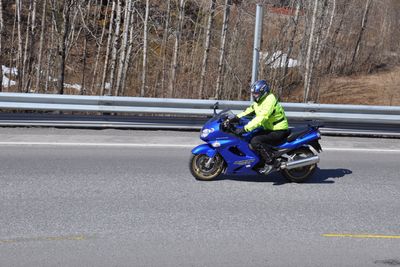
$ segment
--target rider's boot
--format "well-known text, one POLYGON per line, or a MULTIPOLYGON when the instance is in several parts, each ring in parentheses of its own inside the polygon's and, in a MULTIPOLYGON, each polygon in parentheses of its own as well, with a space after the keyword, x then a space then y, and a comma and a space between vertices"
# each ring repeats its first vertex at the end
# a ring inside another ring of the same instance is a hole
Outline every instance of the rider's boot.
POLYGON ((274 168, 273 165, 265 164, 265 166, 260 169, 259 172, 262 174, 266 175, 270 173, 273 169, 274 168))
POLYGON ((260 173, 266 175, 268 174, 274 169, 276 161, 272 158, 269 152, 265 147, 261 146, 257 149, 263 159, 265 164, 259 171, 260 173))

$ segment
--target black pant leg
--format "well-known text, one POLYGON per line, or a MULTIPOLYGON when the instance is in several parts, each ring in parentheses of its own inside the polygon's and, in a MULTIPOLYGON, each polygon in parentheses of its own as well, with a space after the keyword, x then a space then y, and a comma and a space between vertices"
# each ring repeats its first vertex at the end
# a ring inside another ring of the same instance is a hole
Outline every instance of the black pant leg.
POLYGON ((284 130, 280 131, 264 131, 260 132, 253 137, 250 142, 252 146, 260 155, 265 161, 266 163, 270 163, 273 161, 272 152, 272 147, 278 145, 288 136, 289 132, 290 131, 284 130))

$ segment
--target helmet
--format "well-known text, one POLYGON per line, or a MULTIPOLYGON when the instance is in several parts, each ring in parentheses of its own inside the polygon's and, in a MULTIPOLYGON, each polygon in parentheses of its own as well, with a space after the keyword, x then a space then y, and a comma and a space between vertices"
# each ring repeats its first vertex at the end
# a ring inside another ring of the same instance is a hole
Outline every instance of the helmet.
POLYGON ((258 102, 262 97, 270 92, 270 88, 266 80, 257 80, 251 87, 251 93, 255 101, 258 102))

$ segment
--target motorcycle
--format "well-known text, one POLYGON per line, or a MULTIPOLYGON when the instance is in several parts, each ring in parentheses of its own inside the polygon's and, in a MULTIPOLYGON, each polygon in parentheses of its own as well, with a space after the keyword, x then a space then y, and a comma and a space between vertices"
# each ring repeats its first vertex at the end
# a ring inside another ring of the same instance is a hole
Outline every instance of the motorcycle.
MULTIPOLYGON (((194 148, 189 162, 189 167, 192 175, 198 180, 209 181, 214 179, 222 174, 227 175, 258 175, 263 174, 261 171, 264 166, 263 161, 260 157, 251 147, 250 143, 251 137, 261 129, 256 129, 241 136, 235 135, 234 130, 239 127, 243 127, 252 119, 249 117, 242 117, 238 123, 233 123, 229 120, 235 116, 233 112, 229 110, 224 110, 217 114, 214 107, 214 116, 206 122, 201 130, 200 139, 207 142, 194 148)), ((273 153, 272 155, 276 160, 272 171, 278 171, 290 182, 294 182, 298 183, 305 182, 315 171, 320 159, 318 155, 322 150, 318 140, 321 138, 319 128, 323 126, 318 122, 309 124, 305 127, 294 128, 290 129, 290 135, 279 145, 272 148, 273 153)))

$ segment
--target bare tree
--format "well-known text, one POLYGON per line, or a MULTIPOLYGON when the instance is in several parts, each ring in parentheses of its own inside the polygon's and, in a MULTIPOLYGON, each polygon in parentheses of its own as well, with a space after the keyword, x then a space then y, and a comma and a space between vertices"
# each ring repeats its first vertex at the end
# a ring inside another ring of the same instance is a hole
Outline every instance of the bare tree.
POLYGON ((147 75, 147 61, 148 41, 148 33, 149 13, 149 0, 146 0, 145 18, 144 22, 143 45, 143 62, 142 67, 143 65, 142 72, 142 79, 140 95, 142 98, 145 94, 145 90, 147 75))
POLYGON ((367 22, 368 20, 368 16, 370 9, 371 4, 371 0, 366 0, 366 3, 362 19, 361 24, 360 30, 358 36, 352 59, 351 65, 354 66, 354 64, 355 60, 359 53, 361 41, 365 31, 367 22))
POLYGON ((120 49, 119 65, 117 77, 116 93, 117 97, 119 94, 120 96, 123 73, 125 66, 126 63, 127 65, 126 51, 127 53, 128 39, 130 22, 132 9, 132 0, 128 0, 126 4, 124 18, 124 27, 123 34, 122 32, 123 38, 122 43, 120 49))
MULTIPOLYGON (((125 62, 121 80, 122 80, 121 91, 121 95, 125 95, 125 90, 128 71, 128 70, 131 64, 131 60, 133 48, 134 40, 136 40, 138 36, 138 34, 133 27, 130 27, 129 38, 129 39, 126 56, 126 60, 125 62)), ((135 16, 136 12, 133 11, 137 9, 132 9, 130 20, 132 24, 134 21, 135 16)), ((133 2, 133 7, 135 6, 135 2, 133 2)))
POLYGON ((166 55, 167 49, 167 43, 169 35, 169 25, 170 21, 171 5, 171 0, 167 0, 167 9, 165 19, 165 25, 164 29, 163 38, 161 46, 162 50, 161 49, 162 63, 162 70, 161 83, 161 87, 162 95, 165 95, 165 82, 167 70, 166 63, 167 53, 166 55))
POLYGON ((46 49, 50 52, 47 55, 46 72, 45 76, 46 78, 45 89, 45 93, 47 93, 49 88, 49 78, 50 80, 52 75, 51 68, 51 59, 53 55, 52 55, 54 51, 55 50, 53 46, 55 37, 55 26, 53 23, 51 26, 50 42, 48 42, 48 49, 46 49))
POLYGON ((27 28, 26 33, 26 38, 24 55, 23 66, 23 76, 25 77, 23 83, 23 92, 29 92, 31 87, 32 72, 33 60, 33 50, 35 42, 36 28, 36 18, 37 0, 30 0, 28 20, 27 28))
POLYGON ((314 41, 315 25, 317 16, 318 4, 318 0, 314 0, 312 17, 311 22, 311 27, 309 39, 308 44, 306 59, 305 71, 304 86, 304 102, 307 102, 309 93, 311 76, 312 74, 312 50, 314 41))
MULTIPOLYGON (((91 93, 92 92, 94 92, 94 88, 96 83, 97 77, 97 71, 100 57, 103 45, 103 41, 105 33, 106 24, 106 20, 104 19, 102 26, 101 36, 100 37, 99 41, 96 42, 97 46, 97 51, 96 56, 95 63, 92 74, 92 80, 90 88, 91 93)), ((106 10, 106 14, 109 9, 109 6, 110 0, 107 0, 106 10)), ((101 88, 100 90, 102 96, 104 93, 103 84, 101 84, 101 88)))
POLYGON ((101 95, 103 95, 105 94, 106 84, 107 73, 109 60, 109 57, 111 45, 112 40, 115 33, 113 32, 114 16, 115 11, 116 7, 116 0, 113 0, 111 11, 111 16, 109 25, 108 38, 108 39, 106 47, 106 52, 103 70, 101 86, 101 95))
POLYGON ((185 6, 186 0, 180 0, 179 11, 179 16, 177 24, 177 28, 175 32, 175 42, 173 54, 173 58, 171 71, 171 75, 169 83, 169 90, 168 96, 173 98, 174 94, 174 88, 176 84, 176 75, 178 67, 178 55, 180 47, 180 42, 182 31, 182 26, 184 18, 185 6))
POLYGON ((85 84, 86 72, 87 54, 88 32, 84 36, 83 52, 82 57, 83 67, 81 84, 80 95, 82 95, 86 94, 86 88, 85 84))
POLYGON ((299 16, 301 4, 300 1, 297 1, 296 4, 295 14, 293 22, 294 26, 294 28, 292 31, 290 40, 288 45, 288 49, 286 59, 284 65, 284 70, 282 83, 282 87, 285 87, 285 83, 287 78, 289 65, 289 61, 292 55, 293 50, 294 46, 294 41, 297 33, 299 21, 299 16))
POLYGON ((41 28, 40 39, 39 47, 38 60, 36 68, 36 79, 35 88, 36 92, 40 92, 41 71, 42 69, 42 60, 44 41, 44 37, 46 21, 46 14, 47 0, 44 0, 42 8, 41 28))
POLYGON ((223 71, 226 49, 226 42, 228 27, 231 2, 233 0, 225 0, 224 13, 222 29, 221 38, 220 50, 220 54, 218 68, 218 73, 215 92, 215 98, 217 99, 219 98, 221 94, 222 84, 223 71))
POLYGON ((201 75, 200 85, 198 98, 203 98, 204 94, 204 85, 206 76, 210 46, 211 35, 211 31, 213 24, 215 9, 216 4, 216 0, 210 0, 210 4, 208 20, 207 26, 206 37, 204 47, 203 57, 201 75))
MULTIPOLYGON (((1 55, 3 51, 2 50, 3 35, 4 29, 3 10, 3 5, 2 0, 0 0, 0 55, 1 55)), ((0 92, 3 91, 3 75, 2 66, 3 64, 1 56, 0 59, 0 92)))
MULTIPOLYGON (((110 92, 112 92, 115 87, 114 82, 115 70, 117 61, 117 57, 120 34, 121 18, 121 1, 117 0, 116 19, 116 23, 115 21, 116 26, 115 33, 113 37, 112 46, 111 62, 109 63, 111 64, 110 69, 110 92)), ((115 92, 116 96, 118 92, 115 92)))
POLYGON ((23 55, 23 51, 22 53, 23 48, 22 31, 21 12, 22 7, 21 0, 16 0, 16 4, 17 22, 16 21, 17 25, 18 45, 17 62, 18 76, 18 90, 22 92, 22 84, 23 78, 21 74, 23 55))
POLYGON ((73 26, 71 22, 71 18, 72 10, 76 4, 76 0, 65 0, 62 4, 55 0, 51 0, 52 10, 52 16, 55 27, 57 34, 58 56, 58 63, 59 69, 57 83, 58 94, 64 94, 64 89, 65 71, 67 52, 70 42, 71 37, 69 37, 70 32, 73 26))

